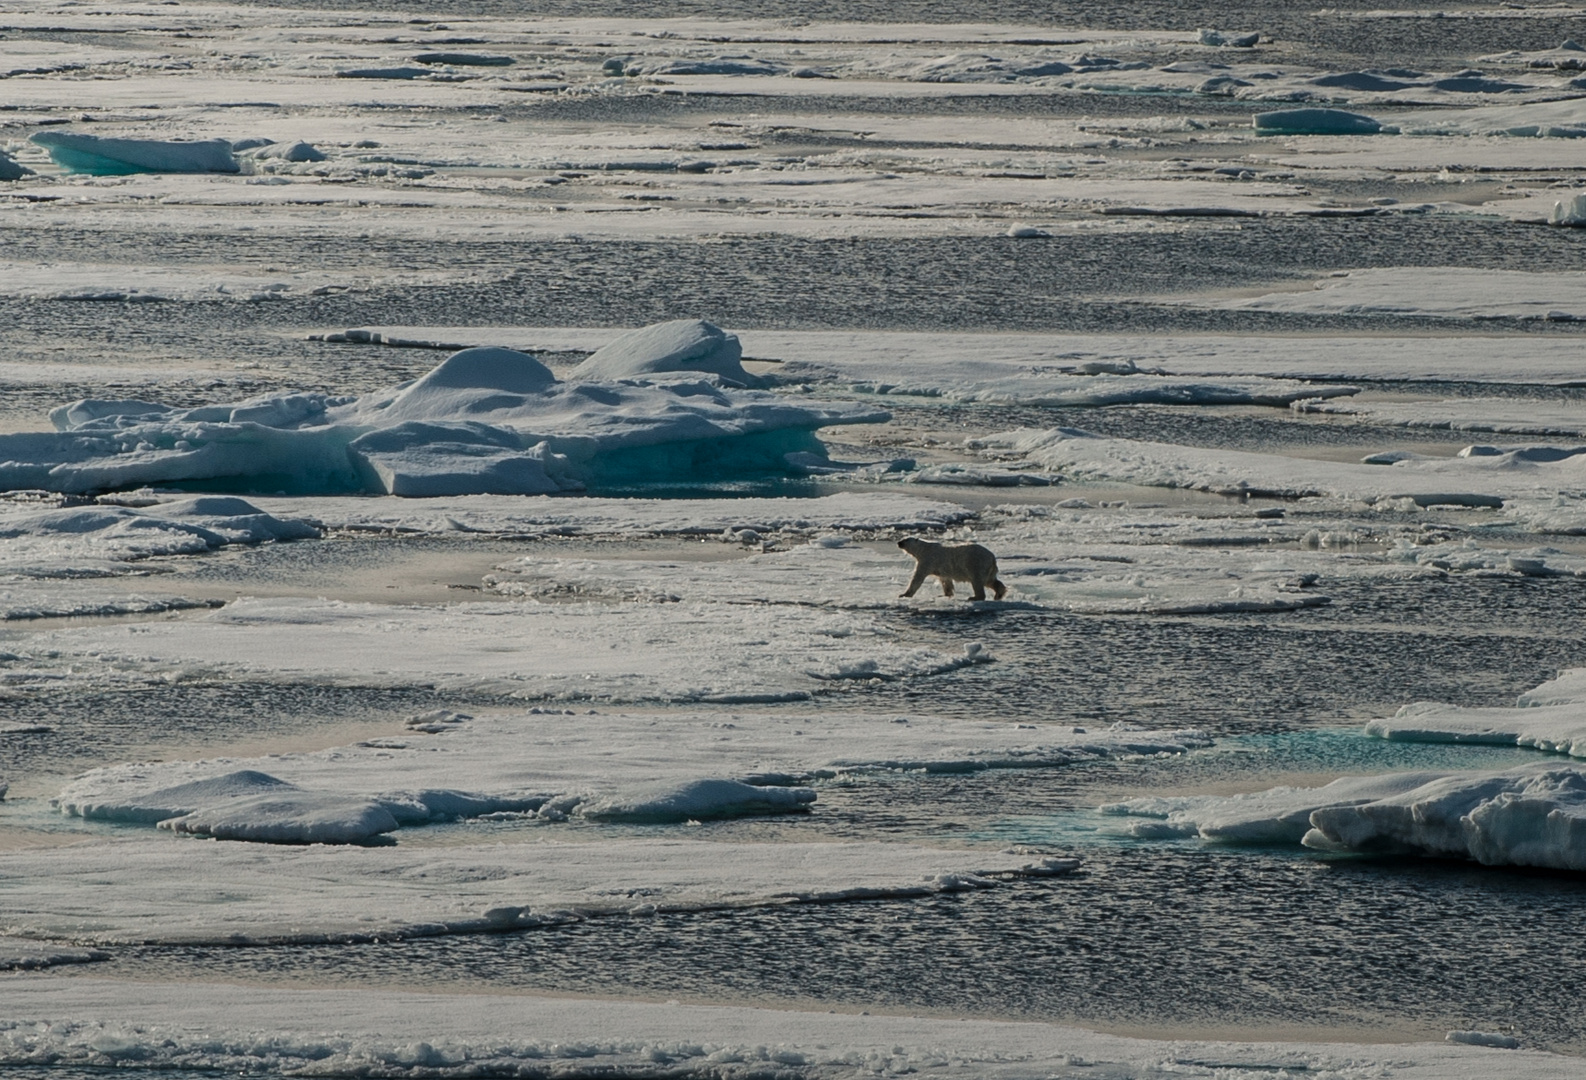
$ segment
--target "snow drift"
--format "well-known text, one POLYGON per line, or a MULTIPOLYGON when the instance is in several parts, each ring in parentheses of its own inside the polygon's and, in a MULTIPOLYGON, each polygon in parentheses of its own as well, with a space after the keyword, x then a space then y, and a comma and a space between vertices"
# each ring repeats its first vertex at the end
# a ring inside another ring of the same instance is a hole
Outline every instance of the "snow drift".
MULTIPOLYGON (((205 489, 278 491, 290 494, 373 493, 413 496, 480 494, 543 494, 641 482, 669 482, 801 471, 789 461, 825 460, 825 450, 813 431, 830 424, 878 422, 889 414, 854 405, 798 402, 763 391, 724 388, 720 380, 677 376, 561 383, 533 357, 497 347, 458 351, 417 381, 355 398, 286 393, 188 410, 139 401, 80 401, 51 412, 57 431, 0 435, 0 489, 40 488, 69 494, 153 484, 205 489)), ((724 336, 713 353, 677 357, 675 348, 658 360, 656 350, 630 349, 614 354, 613 369, 704 362, 727 371, 726 355, 736 358, 737 342, 724 336)), ((664 326, 646 341, 668 339, 664 326)))
POLYGON ((230 143, 222 139, 189 142, 110 138, 63 131, 43 131, 32 135, 31 141, 45 148, 54 162, 72 172, 94 175, 124 175, 138 173, 203 173, 208 172, 237 173, 239 167, 230 143))

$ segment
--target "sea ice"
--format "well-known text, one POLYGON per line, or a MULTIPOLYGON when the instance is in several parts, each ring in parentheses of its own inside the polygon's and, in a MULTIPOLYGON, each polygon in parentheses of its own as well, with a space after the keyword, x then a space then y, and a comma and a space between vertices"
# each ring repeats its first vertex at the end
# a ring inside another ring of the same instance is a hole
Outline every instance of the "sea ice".
POLYGON ((905 843, 737 843, 647 836, 572 843, 539 840, 449 845, 350 846, 207 843, 172 837, 125 839, 0 853, 0 919, 17 936, 65 940, 81 945, 158 942, 220 945, 365 941, 444 934, 489 933, 620 915, 919 896, 997 887, 1000 878, 1057 876, 1075 869, 1077 860, 1008 852, 933 849, 905 843))
POLYGON ((1586 870, 1586 767, 1539 764, 1498 772, 1418 772, 1342 778, 1320 788, 1282 788, 1236 796, 1147 797, 1101 807, 1104 812, 1158 819, 1132 827, 1132 833, 1143 838, 1198 836, 1209 840, 1246 843, 1299 843, 1319 850, 1376 853, 1412 853, 1438 857, 1468 858, 1487 865, 1519 865, 1571 870, 1586 870))
POLYGON ((237 799, 158 822, 158 827, 180 833, 188 833, 216 839, 280 843, 331 844, 359 843, 400 827, 388 809, 374 801, 329 794, 286 792, 237 799))
POLYGON ((704 320, 677 320, 638 329, 623 335, 600 348, 567 376, 573 381, 629 379, 681 371, 697 371, 715 375, 728 384, 747 387, 759 386, 761 381, 744 370, 741 364, 742 351, 739 338, 704 320))
POLYGON ((1586 759, 1586 669, 1569 669, 1556 678, 1520 696, 1515 708, 1476 708, 1426 701, 1405 705, 1392 717, 1368 722, 1365 734, 1390 740, 1515 745, 1586 759))
POLYGON ((258 160, 277 160, 294 163, 320 162, 327 160, 328 155, 304 140, 288 143, 272 143, 255 148, 248 156, 258 160))
POLYGON ((785 813, 806 808, 817 799, 815 791, 804 787, 756 786, 729 779, 699 779, 677 784, 659 784, 579 803, 576 808, 577 815, 592 821, 618 823, 671 823, 762 814, 785 813))
POLYGON ((484 493, 537 494, 643 481, 673 481, 794 471, 787 454, 826 455, 812 432, 825 425, 882 421, 889 414, 851 404, 802 402, 756 390, 730 390, 703 380, 634 379, 559 383, 535 358, 502 348, 458 351, 416 382, 357 398, 333 398, 320 394, 275 394, 238 403, 182 410, 137 402, 79 402, 51 413, 61 432, 0 435, 0 487, 80 492, 158 483, 248 485, 300 494, 356 491, 414 496, 484 493))
POLYGON ((1292 135, 1349 135, 1374 134, 1384 130, 1383 125, 1372 117, 1337 109, 1319 108, 1302 108, 1256 113, 1252 125, 1259 134, 1292 135))
POLYGON ((1198 30, 1198 40, 1200 44, 1215 47, 1251 48, 1259 43, 1260 33, 1236 33, 1203 28, 1198 30))
POLYGON ((32 170, 18 164, 11 156, 0 150, 0 181, 15 181, 32 174, 32 170))
POLYGON ((176 142, 136 139, 108 138, 72 132, 47 130, 33 134, 31 141, 44 147, 55 162, 71 171, 96 175, 122 175, 145 172, 239 172, 239 167, 229 142, 222 139, 191 142, 176 142))
POLYGON ((1576 193, 1568 199, 1555 202, 1548 219, 1550 225, 1577 227, 1586 226, 1586 193, 1576 193))
POLYGON ((784 1080, 841 1080, 897 1074, 980 1080, 1023 1080, 1030 1077, 1169 1075, 1194 1080, 1234 1076, 1324 1076, 1334 1080, 1493 1080, 1580 1080, 1586 1069, 1578 1057, 1507 1047, 1517 1039, 1487 1032, 1453 1031, 1447 1041, 1414 1043, 1167 1041, 1118 1036, 1040 1022, 911 1016, 561 996, 406 991, 380 987, 267 986, 169 979, 153 981, 41 974, 0 984, 0 1065, 36 1070, 43 1059, 62 1069, 95 1073, 116 1068, 219 1075, 347 1075, 442 1080, 489 1076, 709 1077, 720 1080, 775 1076, 784 1080))

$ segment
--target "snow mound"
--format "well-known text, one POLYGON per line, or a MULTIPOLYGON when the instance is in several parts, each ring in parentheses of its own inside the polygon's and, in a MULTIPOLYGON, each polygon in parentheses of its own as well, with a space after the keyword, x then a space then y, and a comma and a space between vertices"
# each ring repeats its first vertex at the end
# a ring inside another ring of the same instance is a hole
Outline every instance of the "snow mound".
POLYGON ((0 538, 10 542, 0 557, 0 566, 38 566, 85 557, 122 561, 158 556, 201 553, 228 545, 318 538, 320 529, 304 521, 276 517, 237 497, 205 496, 139 508, 111 505, 70 507, 18 515, 0 514, 0 538))
POLYGON ((32 170, 26 168, 18 163, 4 151, 0 151, 0 181, 15 181, 32 174, 32 170))
POLYGON ((211 777, 139 792, 138 780, 151 774, 159 776, 158 767, 152 766, 145 769, 128 768, 122 775, 122 782, 109 790, 103 786, 98 774, 91 773, 66 787, 52 802, 62 813, 87 819, 127 823, 155 823, 183 816, 224 800, 248 800, 273 797, 299 791, 295 785, 255 770, 240 770, 211 777))
POLYGON ((1295 135, 1351 135, 1376 134, 1385 130, 1380 122, 1371 117, 1342 110, 1323 108, 1301 108, 1258 113, 1253 117, 1253 128, 1260 134, 1295 135))
POLYGON ((208 172, 237 173, 239 168, 230 143, 222 139, 188 142, 109 138, 64 131, 44 131, 33 134, 30 141, 45 148, 55 163, 73 172, 95 175, 121 175, 151 172, 203 173, 208 172))
POLYGON ((757 787, 739 781, 723 779, 700 779, 678 784, 663 784, 580 803, 575 810, 578 815, 592 821, 619 823, 672 823, 803 811, 816 800, 816 792, 806 787, 757 787))
POLYGON ((1102 812, 1151 818, 1128 831, 1144 839, 1198 836, 1208 840, 1239 843, 1294 844, 1321 850, 1367 853, 1407 853, 1446 858, 1467 858, 1486 865, 1517 865, 1586 871, 1586 767, 1535 765, 1499 772, 1416 772, 1342 778, 1319 788, 1282 788, 1236 796, 1147 797, 1101 807, 1102 812))
POLYGON ((374 801, 333 794, 290 791, 236 799, 157 822, 158 828, 220 839, 278 843, 358 843, 397 829, 400 825, 388 809, 374 801))
POLYGON ((258 160, 278 160, 294 163, 318 162, 327 160, 327 155, 306 141, 297 141, 292 143, 274 143, 263 145, 248 155, 258 160))
POLYGON ((569 378, 576 381, 628 379, 648 375, 687 371, 706 372, 736 386, 757 386, 761 381, 741 367, 742 350, 739 338, 704 320, 676 320, 642 328, 620 336, 594 353, 570 373, 569 378))
MULTIPOLYGON (((155 484, 250 486, 293 494, 365 492, 417 496, 480 494, 546 494, 595 486, 706 480, 803 471, 787 455, 826 455, 814 431, 831 424, 876 422, 888 414, 850 404, 801 402, 778 395, 683 379, 558 382, 535 358, 504 348, 460 350, 418 381, 353 399, 290 393, 184 410, 138 401, 80 401, 51 412, 58 432, 0 435, 0 489, 34 488, 73 493, 155 484)), ((737 341, 705 323, 668 324, 633 335, 626 346, 586 362, 637 376, 639 369, 675 371, 704 367, 742 374, 737 341)))

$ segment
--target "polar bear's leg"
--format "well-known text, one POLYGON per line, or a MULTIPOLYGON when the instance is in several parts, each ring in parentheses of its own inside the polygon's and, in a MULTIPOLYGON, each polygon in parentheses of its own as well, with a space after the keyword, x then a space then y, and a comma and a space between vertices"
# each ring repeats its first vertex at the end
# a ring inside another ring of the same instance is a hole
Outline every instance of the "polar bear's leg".
POLYGON ((1005 595, 1007 590, 1005 585, 997 578, 993 576, 990 582, 994 592, 995 598, 1000 601, 1005 595))
POLYGON ((922 563, 917 566, 914 574, 904 592, 900 594, 900 597, 912 597, 928 576, 925 566, 922 563))
POLYGON ((938 578, 941 583, 944 597, 951 598, 954 596, 954 587, 952 578, 945 575, 938 575, 938 578))
POLYGON ((982 579, 976 578, 971 582, 973 590, 973 598, 976 602, 985 600, 985 585, 982 579))

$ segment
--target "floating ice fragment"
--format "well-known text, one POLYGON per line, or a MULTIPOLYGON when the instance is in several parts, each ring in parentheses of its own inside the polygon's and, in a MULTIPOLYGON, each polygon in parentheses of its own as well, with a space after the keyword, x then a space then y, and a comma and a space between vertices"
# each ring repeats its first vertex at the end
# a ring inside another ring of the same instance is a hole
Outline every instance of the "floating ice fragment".
POLYGON ((1203 28, 1198 31, 1199 44, 1216 47, 1251 48, 1258 44, 1260 37, 1260 32, 1239 34, 1211 29, 1203 28))
POLYGON ((1022 239, 1049 238, 1052 233, 1034 226, 1016 224, 1009 227, 1006 235, 1011 238, 1022 239))
POLYGON ((1555 202, 1548 220, 1549 225, 1575 227, 1586 227, 1586 191, 1572 195, 1569 199, 1555 202))
POLYGON ((55 163, 73 172, 94 175, 121 175, 150 172, 202 173, 207 172, 237 173, 239 168, 230 143, 222 139, 188 142, 109 138, 64 131, 44 131, 33 134, 31 141, 46 148, 55 163))
POLYGON ((1323 108, 1302 108, 1259 113, 1253 117, 1253 127, 1260 134, 1313 135, 1346 135, 1375 134, 1385 130, 1380 122, 1368 116, 1343 110, 1323 108))
POLYGON ((514 58, 505 55, 450 52, 427 52, 414 55, 412 59, 417 63, 429 65, 468 66, 509 66, 515 63, 514 58))
POLYGON ((1455 1030, 1447 1033, 1444 1040, 1449 1043, 1505 1049, 1518 1049, 1521 1045, 1519 1040, 1511 1036, 1501 1034, 1471 1030, 1455 1030))
POLYGON ((292 143, 273 143, 260 147, 249 156, 256 159, 267 160, 279 160, 295 163, 320 162, 327 159, 327 155, 306 141, 297 141, 292 143))
POLYGON ((660 824, 756 815, 803 812, 816 800, 816 792, 806 787, 757 787, 734 780, 706 779, 676 784, 664 784, 581 803, 574 809, 578 815, 592 821, 660 824))
POLYGON ((4 151, 0 151, 0 181, 15 181, 32 174, 32 170, 26 168, 18 163, 4 151))

